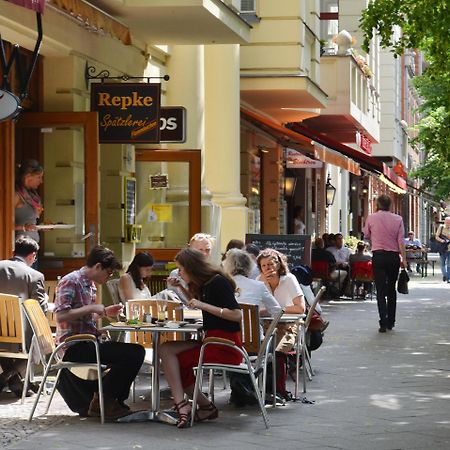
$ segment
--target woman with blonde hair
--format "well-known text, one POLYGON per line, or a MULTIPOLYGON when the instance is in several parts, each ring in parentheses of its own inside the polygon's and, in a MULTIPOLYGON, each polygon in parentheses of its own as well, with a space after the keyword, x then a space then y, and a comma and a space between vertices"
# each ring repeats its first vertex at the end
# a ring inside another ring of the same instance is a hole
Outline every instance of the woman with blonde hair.
MULTIPOLYGON (((180 251, 175 258, 180 275, 187 284, 189 296, 187 307, 201 309, 203 318, 203 328, 206 337, 219 337, 233 341, 237 346, 242 347, 240 335, 240 325, 242 314, 234 295, 236 285, 233 280, 220 269, 212 265, 200 251, 191 248, 187 248, 180 251)), ((184 399, 184 394, 192 398, 195 382, 193 369, 198 363, 202 341, 172 341, 161 345, 161 357, 162 367, 171 390, 177 412, 179 416, 177 427, 182 428, 189 426, 191 414, 195 415, 195 421, 211 420, 218 417, 218 409, 204 394, 198 393, 198 410, 192 413, 190 403, 184 399)), ((219 362, 227 364, 240 364, 243 360, 239 353, 222 346, 209 346, 205 351, 204 362, 219 362)))

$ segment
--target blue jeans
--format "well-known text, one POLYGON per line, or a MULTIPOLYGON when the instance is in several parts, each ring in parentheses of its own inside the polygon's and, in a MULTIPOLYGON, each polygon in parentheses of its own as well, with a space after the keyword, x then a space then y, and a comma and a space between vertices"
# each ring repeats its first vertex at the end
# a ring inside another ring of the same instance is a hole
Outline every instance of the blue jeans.
POLYGON ((446 252, 440 253, 441 268, 442 274, 448 281, 450 278, 450 250, 446 252))

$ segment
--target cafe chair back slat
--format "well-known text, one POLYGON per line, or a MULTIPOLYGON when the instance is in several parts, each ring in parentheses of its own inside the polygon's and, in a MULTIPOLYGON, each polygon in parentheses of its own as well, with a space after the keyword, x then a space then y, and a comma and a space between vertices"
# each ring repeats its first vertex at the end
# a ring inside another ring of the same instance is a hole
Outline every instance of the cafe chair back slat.
MULTIPOLYGON (((68 338, 62 343, 56 346, 50 326, 47 319, 38 302, 32 299, 23 301, 22 305, 25 315, 28 320, 33 331, 33 336, 30 353, 36 351, 44 368, 44 373, 31 411, 28 420, 31 421, 44 388, 48 377, 50 373, 56 372, 56 377, 44 415, 48 413, 56 388, 60 374, 62 369, 74 369, 81 368, 95 370, 98 383, 101 423, 104 424, 104 408, 102 378, 102 369, 107 369, 100 362, 99 348, 97 339, 94 335, 86 334, 73 335, 68 338), (89 363, 67 362, 62 360, 58 353, 60 350, 64 350, 67 346, 77 342, 91 342, 95 347, 96 359, 96 363, 89 363)), ((24 392, 26 392, 32 362, 30 357, 28 361, 24 385, 24 392)))
POLYGON ((259 313, 259 309, 258 305, 241 303, 239 305, 242 312, 241 333, 241 339, 244 347, 249 354, 254 354, 258 353, 260 347, 261 341, 260 330, 259 313))
POLYGON ((152 275, 149 279, 147 284, 151 294, 154 294, 162 291, 166 289, 167 287, 167 277, 162 275, 152 275))
POLYGON ((25 336, 25 330, 23 324, 23 316, 21 312, 19 296, 17 296, 0 293, 0 356, 2 357, 26 359, 29 355, 26 353, 25 336), (20 349, 16 352, 12 351, 8 351, 9 344, 17 344, 20 349), (11 352, 11 356, 7 355, 11 352))
POLYGON ((299 384, 300 358, 301 355, 302 366, 303 392, 306 393, 306 381, 307 377, 311 382, 311 375, 313 372, 310 356, 307 347, 307 342, 306 338, 308 330, 310 324, 318 303, 319 303, 326 290, 325 286, 322 286, 316 295, 314 300, 310 306, 309 310, 305 318, 299 318, 299 331, 297 335, 296 346, 296 368, 295 387, 294 398, 298 398, 299 384))
MULTIPOLYGON (((21 310, 20 301, 19 297, 17 296, 0 293, 0 358, 25 359, 29 360, 29 354, 26 343, 24 315, 21 310)), ((22 392, 22 398, 26 392, 25 385, 22 392)))
POLYGON ((58 282, 57 280, 46 280, 45 279, 44 284, 45 291, 48 296, 48 302, 53 303, 55 302, 56 294, 56 289, 58 282))

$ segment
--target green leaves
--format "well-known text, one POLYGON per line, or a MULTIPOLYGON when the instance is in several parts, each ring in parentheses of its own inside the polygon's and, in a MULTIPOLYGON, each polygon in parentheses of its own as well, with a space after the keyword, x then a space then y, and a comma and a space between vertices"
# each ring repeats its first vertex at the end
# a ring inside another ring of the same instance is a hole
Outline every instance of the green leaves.
POLYGON ((423 51, 428 66, 423 75, 414 79, 414 85, 423 101, 419 108, 422 118, 417 127, 418 134, 411 144, 425 152, 424 161, 420 168, 410 175, 424 180, 424 188, 433 190, 436 198, 448 198, 450 194, 450 19, 450 0, 371 0, 360 20, 360 26, 364 34, 363 49, 368 52, 373 34, 379 34, 381 47, 390 48, 395 55, 401 55, 412 48, 423 51))

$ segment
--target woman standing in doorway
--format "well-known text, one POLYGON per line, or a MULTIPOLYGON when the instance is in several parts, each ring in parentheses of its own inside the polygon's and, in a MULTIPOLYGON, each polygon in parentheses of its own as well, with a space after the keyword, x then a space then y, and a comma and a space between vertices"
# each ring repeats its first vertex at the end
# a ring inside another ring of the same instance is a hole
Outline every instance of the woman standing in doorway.
POLYGON ((15 190, 15 231, 16 237, 19 235, 25 235, 30 237, 39 243, 39 234, 36 225, 43 211, 43 207, 41 199, 37 191, 38 187, 43 183, 43 168, 36 160, 27 159, 17 168, 15 190))

